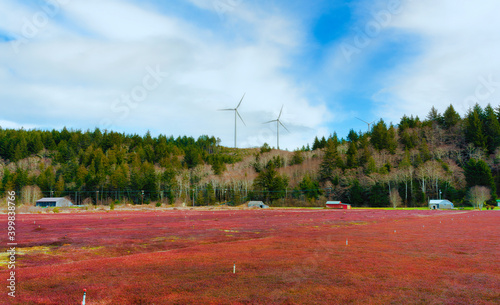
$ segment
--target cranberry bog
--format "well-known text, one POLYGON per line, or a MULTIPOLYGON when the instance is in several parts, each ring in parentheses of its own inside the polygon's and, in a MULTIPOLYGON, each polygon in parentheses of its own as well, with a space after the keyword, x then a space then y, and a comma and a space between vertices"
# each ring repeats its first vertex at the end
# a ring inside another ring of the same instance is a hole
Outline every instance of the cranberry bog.
MULTIPOLYGON (((84 212, 52 214, 17 214, 16 298, 8 297, 5 282, 8 277, 6 265, 7 253, 2 254, 1 278, 4 282, 0 304, 82 304, 83 289, 87 289, 86 304, 361 304, 500 304, 500 213, 496 211, 346 210, 299 209, 230 210, 183 210, 84 212)), ((2 244, 7 245, 7 218, 2 215, 2 244)))

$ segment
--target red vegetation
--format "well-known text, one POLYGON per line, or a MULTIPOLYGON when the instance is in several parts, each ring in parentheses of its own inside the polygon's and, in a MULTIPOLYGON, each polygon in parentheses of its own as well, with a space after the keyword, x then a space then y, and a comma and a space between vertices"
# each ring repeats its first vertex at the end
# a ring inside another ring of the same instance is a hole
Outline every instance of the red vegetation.
MULTIPOLYGON (((500 304, 499 213, 495 211, 472 212, 360 210, 341 211, 329 210, 240 210, 206 211, 177 210, 179 211, 86 213, 39 215, 18 215, 18 237, 20 254, 17 259, 17 298, 1 297, 3 304, 80 304, 83 294, 83 288, 87 289, 86 304, 345 304, 500 304), (236 274, 232 273, 236 262, 236 274)), ((7 274, 3 267, 0 278, 7 279, 7 274)), ((6 227, 4 216, 0 225, 6 227)))

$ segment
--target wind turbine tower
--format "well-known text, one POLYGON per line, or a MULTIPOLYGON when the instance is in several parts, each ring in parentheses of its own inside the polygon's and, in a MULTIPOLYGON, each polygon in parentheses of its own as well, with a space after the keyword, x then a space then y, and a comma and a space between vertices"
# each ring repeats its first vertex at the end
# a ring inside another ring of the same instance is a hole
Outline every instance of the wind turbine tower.
POLYGON ((264 123, 264 124, 273 123, 271 122, 276 122, 277 126, 277 148, 279 151, 279 128, 280 124, 283 128, 289 132, 289 131, 285 126, 280 120, 282 114, 283 106, 282 107, 280 113, 277 119, 275 120, 269 121, 264 123))
POLYGON ((357 119, 367 124, 368 126, 368 132, 370 132, 371 128, 370 130, 371 125, 375 122, 375 120, 371 122, 370 123, 365 121, 361 119, 356 117, 357 119))
POLYGON ((219 111, 234 111, 235 113, 235 124, 234 143, 234 147, 237 148, 237 118, 238 116, 243 123, 246 127, 246 125, 244 121, 238 111, 238 109, 240 106, 246 94, 246 92, 241 99, 237 107, 236 108, 224 109, 219 109, 219 111))

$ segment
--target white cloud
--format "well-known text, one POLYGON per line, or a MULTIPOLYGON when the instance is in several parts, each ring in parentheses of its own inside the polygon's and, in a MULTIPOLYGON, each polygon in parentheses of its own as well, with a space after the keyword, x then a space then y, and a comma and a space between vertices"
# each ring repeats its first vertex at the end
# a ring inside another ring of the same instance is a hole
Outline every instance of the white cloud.
MULTIPOLYGON (((196 136, 206 134, 221 137, 224 145, 233 146, 234 119, 228 113, 218 112, 217 108, 235 107, 244 92, 248 93, 239 111, 249 126, 242 127, 238 133, 238 143, 254 146, 269 142, 272 138, 257 135, 263 127, 261 123, 270 119, 285 105, 283 120, 292 133, 281 135, 280 146, 292 149, 311 141, 328 117, 326 106, 321 103, 314 104, 307 99, 307 91, 299 86, 281 70, 291 65, 290 58, 301 38, 297 25, 281 16, 257 11, 245 2, 244 9, 235 9, 232 24, 240 31, 232 34, 243 39, 229 39, 209 30, 196 27, 188 21, 135 6, 126 1, 105 1, 71 1, 61 8, 60 14, 72 22, 71 26, 53 18, 39 36, 22 45, 18 54, 7 44, 0 44, 0 52, 5 55, 0 58, 0 100, 15 102, 19 107, 5 111, 0 118, 5 120, 29 118, 33 125, 49 128, 65 126, 86 129, 101 125, 104 121, 117 131, 143 133, 148 129, 155 133, 196 136), (158 69, 167 74, 157 88, 147 91, 147 99, 128 106, 120 96, 132 94, 137 88, 144 87, 143 80, 148 74, 147 68, 158 69), (44 117, 43 121, 36 122, 38 117, 44 117)), ((22 7, 8 1, 12 12, 22 7)), ((27 12, 22 12, 16 18, 21 19, 27 12)), ((0 22, 0 29, 5 29, 4 23, 0 22)))
POLYGON ((4 129, 19 129, 23 128, 27 130, 32 129, 34 129, 38 127, 37 125, 29 124, 24 124, 10 121, 4 120, 0 120, 0 127, 4 129))
POLYGON ((395 29, 420 37, 421 43, 411 46, 422 52, 414 61, 401 66, 386 79, 386 87, 373 97, 380 102, 379 113, 398 121, 403 114, 414 114, 424 117, 433 105, 442 113, 450 103, 457 109, 462 115, 477 101, 483 107, 490 103, 494 106, 500 103, 500 59, 498 55, 500 48, 500 42, 497 38, 500 21, 497 14, 500 10, 500 2, 493 0, 485 0, 472 2, 464 1, 460 2, 448 0, 438 1, 408 1, 402 14, 397 17, 392 25, 395 29), (482 87, 485 79, 492 79, 495 84, 489 88, 482 87))

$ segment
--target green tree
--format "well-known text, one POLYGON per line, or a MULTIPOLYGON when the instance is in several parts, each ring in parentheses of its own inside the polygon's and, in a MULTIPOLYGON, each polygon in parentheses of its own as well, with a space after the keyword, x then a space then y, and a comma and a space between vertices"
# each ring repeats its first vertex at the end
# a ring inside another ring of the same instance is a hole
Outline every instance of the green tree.
POLYGON ((474 108, 468 112, 465 121, 465 138, 468 143, 471 143, 480 148, 486 149, 486 137, 483 130, 483 118, 484 116, 483 111, 477 103, 474 108))
POLYGON ((364 191, 360 184, 358 180, 356 178, 352 184, 352 185, 349 191, 349 195, 350 203, 355 206, 362 206, 365 202, 364 195, 364 191))
POLYGON ((266 200, 270 200, 272 201, 284 197, 286 189, 288 185, 288 179, 285 175, 280 175, 277 171, 275 165, 272 161, 269 161, 265 169, 259 173, 257 177, 254 182, 254 187, 258 190, 264 192, 264 196, 266 200))
POLYGON ((348 134, 347 139, 351 142, 357 143, 359 139, 359 135, 352 129, 351 128, 348 134))
POLYGON ((65 183, 63 178, 61 174, 55 185, 55 196, 58 197, 62 197, 64 193, 65 187, 65 183))
POLYGON ((44 146, 40 135, 38 132, 33 135, 32 139, 28 144, 28 146, 30 153, 35 154, 39 152, 44 149, 44 146))
POLYGON ((260 149, 260 152, 261 154, 269 152, 272 150, 268 143, 264 143, 260 149))
POLYGON ((421 162, 424 163, 432 159, 432 155, 430 151, 426 140, 424 138, 424 141, 423 139, 419 148, 420 158, 421 158, 421 162))
POLYGON ((14 154, 12 160, 14 162, 16 162, 23 159, 28 156, 28 151, 27 142, 23 134, 21 134, 21 138, 19 142, 15 147, 14 154))
POLYGON ((396 135, 396 131, 395 127, 391 124, 387 132, 386 144, 386 148, 390 153, 394 154, 396 153, 397 145, 396 135))
POLYGON ((349 168, 354 168, 358 167, 358 151, 355 143, 354 142, 350 142, 349 145, 349 147, 347 151, 347 156, 346 167, 349 168))
POLYGON ((290 166, 297 165, 299 165, 303 163, 305 159, 303 156, 302 152, 300 150, 296 150, 293 155, 289 163, 290 166))
POLYGON ((433 105, 427 116, 427 121, 432 122, 440 123, 442 119, 442 117, 440 113, 438 111, 433 105))
POLYGON ((493 108, 489 104, 484 111, 486 119, 483 124, 484 128, 484 133, 486 137, 487 148, 489 153, 491 154, 495 153, 496 149, 500 146, 500 123, 497 118, 497 116, 493 108))
POLYGON ((164 189, 166 190, 169 203, 174 203, 175 199, 175 191, 178 187, 177 183, 176 178, 177 173, 173 167, 170 166, 166 168, 161 177, 161 181, 164 189))
POLYGON ((316 136, 313 142, 312 149, 313 151, 321 148, 321 144, 317 136, 316 136))
POLYGON ((304 193, 305 197, 310 200, 315 199, 317 200, 321 194, 321 192, 318 181, 314 181, 307 173, 299 184, 299 186, 300 190, 304 193))
POLYGON ((190 147, 186 149, 183 163, 190 169, 194 168, 203 163, 203 158, 202 160, 201 152, 195 147, 190 147))
POLYGON ((443 124, 444 128, 448 129, 453 127, 460 122, 461 118, 459 114, 455 111, 454 107, 450 103, 450 105, 445 111, 443 115, 443 124))
POLYGON ((471 188, 475 186, 484 186, 490 189, 494 201, 496 198, 496 186, 493 178, 491 169, 485 161, 481 160, 470 159, 464 168, 465 172, 465 176, 468 188, 471 188))
POLYGON ((371 188, 370 195, 370 204, 375 207, 385 207, 389 206, 390 202, 389 203, 388 191, 383 183, 377 183, 371 188))
POLYGON ((320 165, 320 170, 319 174, 321 182, 332 181, 333 183, 335 169, 339 168, 343 168, 343 161, 338 153, 337 148, 333 141, 329 141, 327 145, 323 159, 320 165))
POLYGON ((380 120, 378 123, 373 126, 370 141, 372 145, 375 149, 380 150, 385 149, 387 146, 388 130, 386 125, 384 121, 380 120))

